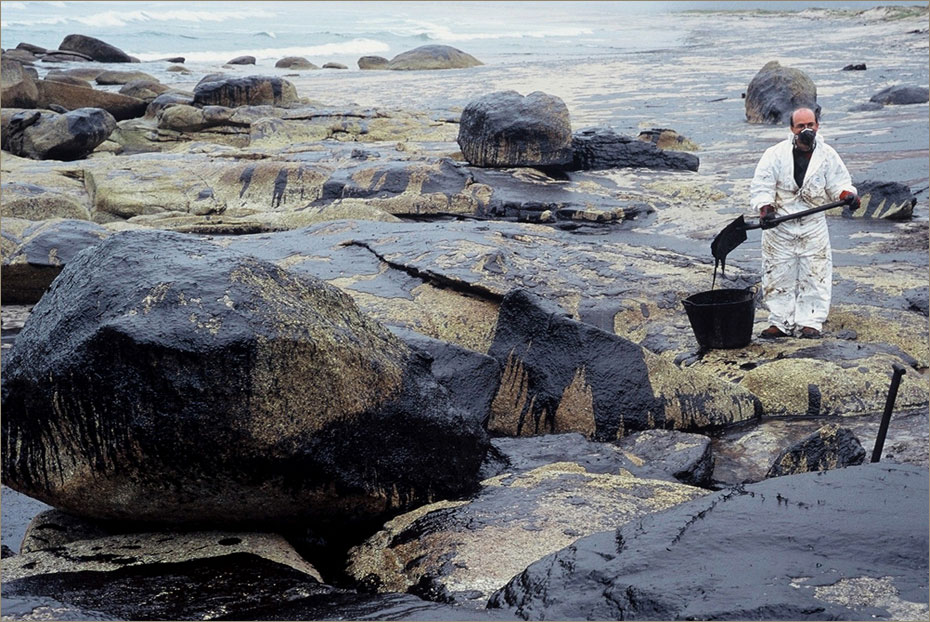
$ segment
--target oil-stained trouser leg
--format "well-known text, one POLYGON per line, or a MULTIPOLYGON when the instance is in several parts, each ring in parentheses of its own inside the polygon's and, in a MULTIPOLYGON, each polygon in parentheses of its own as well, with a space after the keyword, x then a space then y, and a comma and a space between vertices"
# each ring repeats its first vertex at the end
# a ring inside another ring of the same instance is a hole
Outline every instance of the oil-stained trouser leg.
POLYGON ((797 259, 788 242, 773 229, 763 231, 762 240, 763 269, 762 276, 763 299, 769 310, 768 322, 788 334, 792 333, 795 323, 795 296, 798 266, 797 259))
POLYGON ((795 311, 795 322, 798 327, 809 327, 820 330, 828 315, 832 293, 832 254, 829 236, 825 235, 807 246, 798 261, 798 288, 795 311))

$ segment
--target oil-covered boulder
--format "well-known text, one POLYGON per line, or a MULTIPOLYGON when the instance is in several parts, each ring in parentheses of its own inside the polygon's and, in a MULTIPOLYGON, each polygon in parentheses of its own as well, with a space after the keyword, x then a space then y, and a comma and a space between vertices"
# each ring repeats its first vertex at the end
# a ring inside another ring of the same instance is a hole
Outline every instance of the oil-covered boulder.
POLYGON ((536 90, 524 97, 515 91, 500 91, 485 95, 469 103, 462 112, 457 141, 464 157, 470 164, 483 167, 501 167, 564 166, 572 162, 572 143, 571 126, 568 108, 560 98, 536 90))
POLYGON ((133 62, 133 58, 118 48, 99 39, 85 35, 75 34, 68 34, 58 46, 59 50, 75 52, 86 56, 95 61, 109 63, 126 63, 133 62))
POLYGON ((906 220, 912 217, 917 198, 906 184, 890 181, 867 180, 862 182, 856 182, 856 188, 861 199, 859 208, 853 211, 848 205, 843 208, 843 217, 875 219, 880 218, 892 220, 906 220))
POLYGON ((60 114, 49 111, 24 111, 13 116, 8 126, 9 130, 3 137, 3 149, 15 155, 38 160, 52 159, 69 161, 79 159, 88 155, 110 135, 118 127, 113 116, 104 110, 97 108, 81 108, 60 114))
POLYGON ((451 46, 443 45, 424 45, 397 55, 388 62, 386 69, 395 70, 428 70, 466 68, 483 65, 483 63, 471 55, 451 46))
POLYGON ((751 80, 747 89, 745 99, 745 111, 747 122, 757 124, 789 124, 791 112, 801 107, 811 108, 818 116, 821 108, 817 101, 817 92, 815 84, 805 72, 796 68, 782 66, 778 61, 769 61, 751 80))
POLYGON ((791 620, 927 619, 928 478, 926 466, 873 464, 828 471, 787 476, 722 491, 579 540, 570 546, 529 566, 492 597, 489 604, 529 620, 557 619, 626 620, 791 620))
POLYGON ((927 103, 930 98, 930 89, 923 87, 895 85, 883 89, 871 97, 869 101, 885 105, 903 105, 927 103))
POLYGON ((63 510, 88 517, 180 523, 185 521, 311 523, 318 532, 383 519, 386 515, 473 491, 488 441, 481 424, 452 406, 447 392, 428 371, 428 363, 377 323, 361 313, 347 295, 313 277, 293 274, 271 264, 195 238, 170 232, 132 231, 114 235, 71 261, 36 307, 6 361, 2 394, 3 483, 63 510))
POLYGON ((638 140, 631 137, 618 134, 613 129, 597 127, 584 129, 574 133, 571 141, 573 154, 572 170, 597 170, 626 167, 683 170, 698 171, 700 159, 696 155, 675 150, 665 150, 661 148, 650 139, 638 140))
POLYGON ((219 77, 214 80, 203 80, 194 88, 194 105, 202 106, 213 105, 231 108, 249 105, 266 105, 285 106, 298 100, 296 87, 289 81, 279 77, 272 77, 255 75, 238 78, 219 77))
POLYGON ((814 471, 820 471, 862 464, 866 457, 866 452, 852 430, 833 424, 828 424, 781 452, 767 473, 767 478, 814 471))
POLYGON ((554 304, 527 290, 516 289, 506 294, 501 304, 493 340, 487 353, 499 361, 502 367, 501 383, 492 403, 489 432, 504 436, 523 436, 567 432, 579 432, 594 440, 611 441, 637 431, 657 429, 697 430, 754 418, 758 412, 758 400, 747 391, 723 382, 709 382, 649 352, 638 344, 589 324, 572 319, 554 304))

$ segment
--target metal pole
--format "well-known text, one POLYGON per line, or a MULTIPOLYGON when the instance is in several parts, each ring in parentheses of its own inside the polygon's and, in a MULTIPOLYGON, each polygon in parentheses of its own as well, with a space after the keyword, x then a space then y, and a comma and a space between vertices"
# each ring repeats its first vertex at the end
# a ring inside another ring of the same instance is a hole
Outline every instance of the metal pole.
POLYGON ((878 433, 871 458, 872 463, 878 462, 880 459, 897 393, 901 378, 905 371, 904 367, 894 362, 893 367, 893 374, 885 406, 878 433))

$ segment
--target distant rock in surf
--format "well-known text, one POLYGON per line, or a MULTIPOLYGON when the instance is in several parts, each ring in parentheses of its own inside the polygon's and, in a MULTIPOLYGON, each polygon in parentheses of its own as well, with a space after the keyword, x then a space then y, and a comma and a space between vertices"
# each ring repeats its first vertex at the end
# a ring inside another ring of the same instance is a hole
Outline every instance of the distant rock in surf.
POLYGON ((294 56, 289 56, 280 59, 275 64, 275 68, 281 68, 301 70, 313 70, 320 68, 305 58, 294 56))
POLYGON ((425 45, 399 54, 389 61, 387 69, 396 70, 427 70, 465 68, 477 66, 485 64, 474 57, 454 47, 443 45, 425 45))
POLYGON ((225 64, 234 65, 256 65, 256 59, 254 56, 244 55, 243 56, 239 56, 230 60, 225 64))
POLYGON ((869 101, 889 105, 903 105, 927 103, 930 98, 930 88, 922 87, 896 85, 885 88, 871 97, 869 101))
POLYGON ((379 70, 388 69, 389 60, 379 56, 363 56, 358 59, 357 63, 360 70, 379 70))
POLYGON ((96 38, 78 34, 70 34, 64 38, 59 46, 59 50, 63 51, 76 52, 85 55, 94 61, 112 63, 126 63, 133 62, 132 57, 116 47, 96 38))

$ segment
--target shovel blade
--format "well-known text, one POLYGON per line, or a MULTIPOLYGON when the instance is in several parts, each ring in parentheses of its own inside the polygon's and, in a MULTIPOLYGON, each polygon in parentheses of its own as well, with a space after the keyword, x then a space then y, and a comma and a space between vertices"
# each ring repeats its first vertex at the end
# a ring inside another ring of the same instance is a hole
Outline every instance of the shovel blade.
POLYGON ((742 243, 747 240, 746 229, 746 224, 742 215, 741 215, 719 232, 712 242, 711 247, 712 254, 715 259, 725 265, 725 261, 728 254, 742 243))

